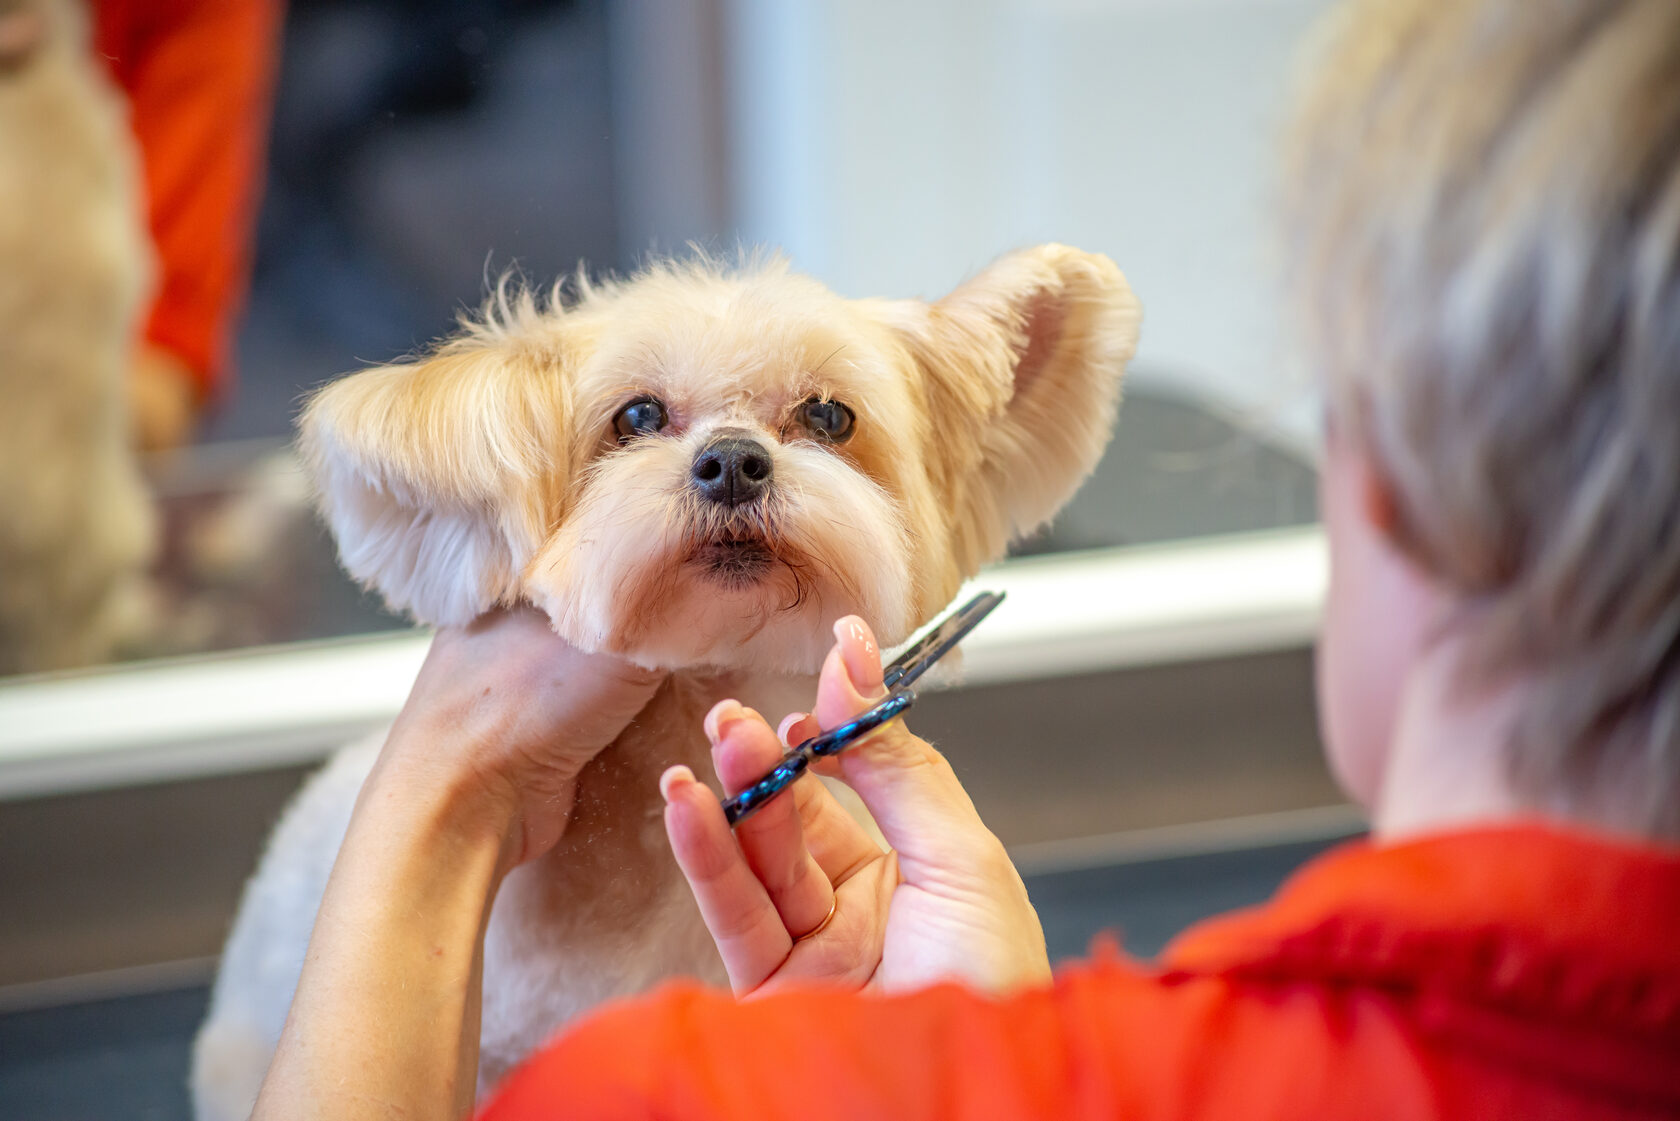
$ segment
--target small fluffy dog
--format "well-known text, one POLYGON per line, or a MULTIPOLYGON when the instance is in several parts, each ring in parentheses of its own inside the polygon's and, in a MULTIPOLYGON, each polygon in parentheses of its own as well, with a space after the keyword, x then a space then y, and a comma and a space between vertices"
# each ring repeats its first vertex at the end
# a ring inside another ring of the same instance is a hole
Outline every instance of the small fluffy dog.
MULTIPOLYGON (((427 358, 348 376, 319 392, 302 416, 302 443, 346 567, 395 606, 433 624, 463 623, 500 604, 535 603, 569 643, 676 671, 635 723, 583 771, 573 817, 559 847, 506 879, 486 934, 480 1091, 582 1009, 680 973, 721 980, 721 965, 664 837, 657 776, 676 762, 710 773, 701 716, 724 695, 751 700, 818 670, 834 618, 856 612, 888 643, 900 642, 952 600, 962 581, 1053 515, 1097 463, 1115 420, 1121 375, 1138 339, 1139 305, 1109 259, 1051 244, 1006 256, 938 302, 841 299, 776 258, 726 270, 707 262, 657 264, 626 282, 580 287, 570 306, 507 293, 427 358)), ((200 1121, 227 1121, 247 1115, 282 1028, 320 896, 378 741, 347 748, 305 789, 283 819, 241 905, 194 1058, 193 1087, 200 1121)))
POLYGON ((0 674, 58 669, 102 661, 149 625, 147 576, 157 539, 156 515, 129 443, 127 374, 150 281, 151 258, 142 202, 137 148, 122 103, 88 46, 87 12, 77 0, 0 0, 0 397, 0 641, 0 674))

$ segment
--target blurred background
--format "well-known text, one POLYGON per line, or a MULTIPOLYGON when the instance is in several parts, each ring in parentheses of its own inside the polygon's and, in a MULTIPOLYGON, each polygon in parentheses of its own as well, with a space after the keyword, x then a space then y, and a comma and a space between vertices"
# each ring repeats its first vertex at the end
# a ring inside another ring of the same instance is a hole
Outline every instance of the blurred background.
MULTIPOLYGON (((30 661, 46 640, 0 629, 14 675, 0 682, 0 1116, 74 1117, 115 1078, 131 1088, 117 1116, 177 1116, 181 1063, 238 890, 285 798, 332 747, 388 718, 405 693, 425 641, 341 576, 287 445, 301 394, 333 376, 411 352, 443 333, 509 267, 541 282, 575 269, 627 271, 652 254, 771 244, 845 296, 938 296, 1006 249, 1053 239, 1112 256, 1145 302, 1145 322, 1116 441, 1096 475, 1054 526, 988 579, 1028 607, 989 644, 977 634, 968 684, 929 699, 918 728, 937 735, 1029 876, 1057 954, 1078 953, 1095 930, 1119 927, 1145 953, 1198 914, 1261 897, 1304 855, 1359 828, 1318 762, 1309 649, 1324 574, 1312 492, 1317 401, 1290 360, 1268 223, 1272 150, 1296 54, 1322 0, 297 0, 237 33, 272 64, 272 90, 256 89, 248 208, 205 237, 249 240, 228 292, 226 345, 171 445, 132 455, 157 521, 157 547, 137 573, 143 611, 79 664, 30 661)), ((72 9, 71 0, 0 0, 0 189, 40 178, 2 150, 28 141, 6 83, 26 92, 32 63, 6 64, 7 13, 72 9)), ((0 583, 27 580, 21 534, 5 537, 36 471, 0 456, 0 583)), ((94 38, 77 49, 114 60, 104 8, 148 7, 94 4, 94 38)), ((38 282, 0 259, 0 309, 38 282)), ((0 253, 28 254, 30 230, 0 227, 0 253)), ((16 354, 0 348, 0 380, 27 376, 16 354)))

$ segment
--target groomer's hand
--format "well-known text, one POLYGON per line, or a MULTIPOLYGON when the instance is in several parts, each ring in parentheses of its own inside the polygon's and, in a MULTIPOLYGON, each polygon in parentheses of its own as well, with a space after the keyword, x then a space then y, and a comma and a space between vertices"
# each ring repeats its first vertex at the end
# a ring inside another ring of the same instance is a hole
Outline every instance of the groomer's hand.
POLYGON ((467 626, 440 628, 407 702, 362 789, 319 908, 291 1009, 252 1116, 257 1121, 285 1119, 463 1118, 472 1112, 478 1062, 484 935, 499 882, 510 868, 547 850, 560 838, 570 813, 579 771, 632 721, 659 688, 662 678, 609 657, 582 654, 555 636, 544 615, 525 609, 494 613, 467 626))
MULTIPOLYGON (((766 992, 790 983, 830 981, 895 991, 955 978, 992 992, 1048 981, 1050 973, 1042 930, 1018 873, 940 753, 895 721, 826 764, 861 796, 891 847, 884 852, 814 776, 808 774, 731 833, 717 797, 685 768, 674 768, 663 777, 668 834, 739 995, 766 992)), ((731 700, 719 703, 705 720, 717 772, 725 788, 736 793, 772 767, 784 748, 852 718, 885 695, 879 648, 864 622, 850 616, 835 625, 836 643, 822 670, 814 713, 789 716, 777 733, 756 713, 731 700)))
POLYGON ((378 766, 382 778, 400 771, 407 787, 436 783, 473 792, 488 823, 505 830, 507 867, 539 856, 558 842, 571 810, 577 777, 584 766, 613 741, 647 704, 666 676, 607 655, 581 653, 554 634, 546 617, 529 606, 491 613, 465 626, 439 629, 406 704, 393 727, 378 766))

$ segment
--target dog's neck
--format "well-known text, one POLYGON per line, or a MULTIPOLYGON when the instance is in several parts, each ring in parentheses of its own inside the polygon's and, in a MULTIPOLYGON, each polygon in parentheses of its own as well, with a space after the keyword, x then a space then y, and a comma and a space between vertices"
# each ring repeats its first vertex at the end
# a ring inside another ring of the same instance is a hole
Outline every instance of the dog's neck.
MULTIPOLYGON (((663 803, 658 788, 659 778, 669 766, 683 764, 716 788, 708 745, 701 725, 706 712, 721 699, 735 698, 772 719, 810 699, 814 689, 813 677, 802 675, 777 675, 695 670, 675 672, 614 743, 593 759, 580 776, 577 796, 565 836, 547 859, 548 873, 574 883, 581 877, 596 882, 672 863, 663 831, 663 803)), ((657 876, 644 876, 650 890, 657 876)), ((621 884, 613 892, 633 889, 621 884)))
POLYGON ((730 696, 770 714, 811 702, 812 679, 678 671, 673 674, 621 736, 583 769, 568 828, 558 845, 542 858, 516 868, 504 881, 486 939, 486 970, 529 979, 544 996, 525 995, 487 1006, 488 1023, 512 1032, 481 1055, 480 1092, 496 1082, 528 1048, 570 1016, 607 998, 641 990, 672 973, 694 974, 716 984, 726 979, 691 893, 676 865, 664 829, 658 778, 669 765, 685 764, 705 780, 714 774, 701 721, 711 705, 730 696), (540 1030, 524 1033, 517 1025, 540 1023, 540 1030), (533 1014, 530 1001, 549 1001, 533 1014))

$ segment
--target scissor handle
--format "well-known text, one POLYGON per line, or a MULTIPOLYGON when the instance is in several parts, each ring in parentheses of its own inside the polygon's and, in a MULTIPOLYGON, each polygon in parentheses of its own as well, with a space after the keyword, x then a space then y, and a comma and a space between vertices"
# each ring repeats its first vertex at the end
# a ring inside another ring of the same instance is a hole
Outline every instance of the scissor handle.
POLYGON ((806 741, 794 751, 808 752, 813 758, 837 754, 880 726, 897 717, 915 702, 917 696, 913 690, 905 690, 890 695, 853 719, 806 741))
POLYGON ((724 802, 723 807, 727 822, 732 828, 756 812, 771 799, 799 778, 809 767, 811 757, 796 749, 784 755, 780 763, 761 779, 724 802))
POLYGON ((900 715, 914 703, 916 695, 912 689, 892 694, 868 710, 849 721, 809 739, 787 752, 773 769, 761 779, 723 803, 726 819, 732 828, 736 826, 803 775, 815 758, 837 754, 884 724, 900 715))
POLYGON ((910 686, 979 624, 1005 598, 1001 592, 981 592, 943 618, 882 671, 889 695, 872 708, 836 728, 812 738, 790 750, 766 776, 723 803, 726 817, 731 827, 739 823, 800 777, 815 758, 836 754, 909 708, 916 698, 910 686))

